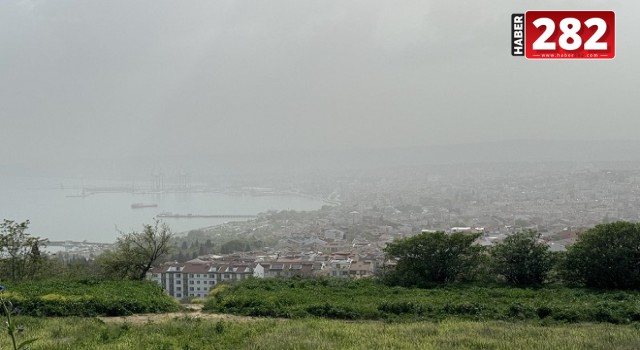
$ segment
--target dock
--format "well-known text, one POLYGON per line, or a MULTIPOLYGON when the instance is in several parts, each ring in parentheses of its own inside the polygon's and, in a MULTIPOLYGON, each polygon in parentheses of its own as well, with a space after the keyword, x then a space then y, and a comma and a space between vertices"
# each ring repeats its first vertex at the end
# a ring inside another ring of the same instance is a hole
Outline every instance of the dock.
POLYGON ((258 217, 257 215, 231 214, 212 214, 208 215, 196 214, 183 214, 165 213, 161 213, 156 215, 156 217, 161 218, 207 218, 240 219, 254 219, 258 217))

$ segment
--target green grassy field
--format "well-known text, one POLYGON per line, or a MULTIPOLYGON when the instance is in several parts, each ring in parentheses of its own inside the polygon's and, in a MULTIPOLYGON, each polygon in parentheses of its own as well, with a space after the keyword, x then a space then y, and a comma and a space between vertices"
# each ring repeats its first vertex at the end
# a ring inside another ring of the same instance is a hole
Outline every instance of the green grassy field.
MULTIPOLYGON (((639 325, 587 324, 561 324, 546 326, 530 322, 512 322, 494 321, 482 322, 450 319, 439 322, 390 323, 372 321, 353 322, 321 319, 308 319, 286 320, 263 319, 240 321, 197 320, 186 316, 160 323, 134 324, 105 323, 95 318, 47 318, 17 317, 16 322, 24 326, 22 337, 38 337, 37 341, 31 345, 31 349, 152 349, 156 350, 171 349, 391 349, 557 349, 640 349, 640 329, 639 325)), ((8 348, 8 337, 4 334, 0 334, 0 349, 8 348)))
MULTIPOLYGON (((207 314, 181 313, 123 320, 119 317, 103 320, 93 317, 77 317, 73 315, 91 316, 174 311, 179 307, 155 285, 141 282, 80 280, 11 284, 2 297, 11 300, 21 313, 13 318, 20 330, 18 341, 38 337, 30 349, 357 349, 640 349, 640 291, 602 291, 559 287, 535 289, 458 285, 427 289, 410 289, 384 286, 374 281, 359 281, 320 279, 287 280, 271 279, 267 280, 249 280, 232 285, 219 285, 205 305, 209 312, 223 312, 243 315, 276 316, 281 318, 241 318, 222 320, 196 317, 215 317, 207 314), (42 317, 46 315, 63 315, 69 317, 42 317)), ((0 326, 0 349, 10 348, 9 339, 5 329, 0 326)))
POLYGON ((231 285, 219 285, 212 293, 205 305, 205 310, 249 316, 265 316, 291 318, 318 317, 349 320, 381 320, 426 321, 453 317, 470 320, 541 320, 545 322, 602 322, 624 324, 640 321, 640 291, 608 291, 561 287, 529 288, 499 287, 489 287, 469 285, 450 285, 427 289, 414 289, 386 286, 372 280, 307 279, 296 280, 288 279, 250 279, 231 285))

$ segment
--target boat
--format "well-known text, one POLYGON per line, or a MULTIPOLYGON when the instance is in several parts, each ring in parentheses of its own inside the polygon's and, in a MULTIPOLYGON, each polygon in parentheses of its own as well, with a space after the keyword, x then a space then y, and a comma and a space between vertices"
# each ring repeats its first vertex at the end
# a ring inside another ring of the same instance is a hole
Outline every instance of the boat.
POLYGON ((132 209, 144 208, 151 207, 158 207, 158 204, 152 203, 153 204, 145 203, 133 203, 131 206, 132 209))

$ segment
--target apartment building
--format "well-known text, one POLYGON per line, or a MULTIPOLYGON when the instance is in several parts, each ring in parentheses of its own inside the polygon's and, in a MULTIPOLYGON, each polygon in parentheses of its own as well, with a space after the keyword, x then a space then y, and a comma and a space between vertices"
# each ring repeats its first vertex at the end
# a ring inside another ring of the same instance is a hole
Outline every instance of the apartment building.
POLYGON ((147 274, 147 279, 158 283, 168 294, 177 299, 193 297, 206 297, 210 291, 214 288, 217 283, 228 280, 237 280, 247 278, 253 275, 253 268, 250 264, 244 263, 237 263, 221 261, 207 261, 195 259, 184 263, 168 263, 151 269, 147 274))

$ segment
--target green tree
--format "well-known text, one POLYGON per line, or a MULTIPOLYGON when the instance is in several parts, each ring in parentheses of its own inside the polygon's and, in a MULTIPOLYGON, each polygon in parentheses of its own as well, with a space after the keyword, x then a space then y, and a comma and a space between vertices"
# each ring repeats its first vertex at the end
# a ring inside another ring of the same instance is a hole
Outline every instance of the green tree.
POLYGON ((45 264, 46 256, 42 255, 40 251, 45 244, 46 240, 33 236, 26 232, 29 224, 28 220, 21 223, 5 219, 0 225, 0 259, 2 275, 5 278, 9 278, 15 280, 21 280, 35 277, 40 271, 40 268, 45 264))
POLYGON ((516 285, 535 285, 543 283, 552 266, 551 254, 547 244, 539 241, 539 234, 534 231, 526 231, 511 235, 502 242, 491 249, 491 254, 495 271, 499 275, 503 276, 507 282, 516 285))
POLYGON ((621 221, 598 225, 578 236, 576 243, 569 247, 561 264, 561 274, 565 280, 574 283, 583 284, 589 287, 626 289, 633 288, 640 288, 640 224, 621 221))
POLYGON ((229 254, 237 252, 245 251, 250 250, 250 246, 247 250, 247 242, 242 240, 236 239, 227 242, 221 245, 221 253, 224 254, 229 254))
POLYGON ((156 220, 154 225, 144 225, 142 232, 121 233, 113 249, 102 254, 99 258, 99 264, 103 273, 106 277, 117 278, 125 278, 142 280, 153 265, 157 263, 160 258, 170 253, 173 246, 169 243, 173 235, 170 229, 167 225, 156 220))
POLYGON ((397 259, 397 265, 386 273, 383 278, 388 283, 396 285, 426 287, 434 284, 447 283, 466 278, 471 278, 479 260, 482 247, 474 243, 480 234, 471 234, 459 233, 447 234, 440 231, 433 233, 424 233, 408 238, 397 240, 387 245, 384 251, 388 258, 397 259))

